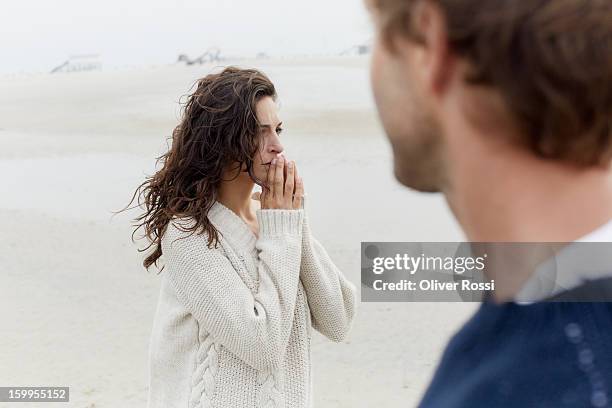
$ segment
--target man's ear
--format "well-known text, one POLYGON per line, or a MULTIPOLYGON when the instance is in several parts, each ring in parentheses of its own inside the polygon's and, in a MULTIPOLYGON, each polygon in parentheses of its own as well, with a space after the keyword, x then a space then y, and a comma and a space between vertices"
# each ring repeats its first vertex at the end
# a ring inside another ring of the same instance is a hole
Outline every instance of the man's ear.
MULTIPOLYGON (((419 38, 418 42, 412 42, 410 56, 416 74, 422 82, 423 87, 436 95, 443 95, 450 81, 453 72, 455 59, 450 51, 447 34, 446 17, 440 6, 430 1, 417 1, 411 13, 411 23, 415 33, 419 38)), ((405 45, 404 41, 399 41, 405 45)))

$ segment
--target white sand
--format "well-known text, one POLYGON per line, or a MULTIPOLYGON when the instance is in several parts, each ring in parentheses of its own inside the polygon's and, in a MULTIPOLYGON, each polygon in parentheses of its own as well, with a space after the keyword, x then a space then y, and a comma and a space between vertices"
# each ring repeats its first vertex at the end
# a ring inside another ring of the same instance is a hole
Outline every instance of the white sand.
MULTIPOLYGON (((3 268, 0 278, 0 386, 70 386, 72 407, 144 407, 147 390, 147 350, 160 276, 141 267, 142 257, 130 240, 130 220, 137 212, 111 217, 110 211, 124 206, 144 176, 155 171, 155 157, 163 152, 179 113, 178 97, 187 92, 194 80, 210 71, 211 66, 171 66, 142 69, 37 76, 0 79, 0 224, 0 258, 3 268)), ((284 138, 287 155, 295 159, 305 180, 309 213, 314 232, 349 278, 360 287, 360 241, 452 241, 464 239, 441 196, 419 194, 405 189, 393 179, 391 153, 378 122, 369 89, 367 58, 340 58, 336 59, 241 61, 239 65, 261 67, 278 86, 285 129, 284 138)), ((467 319, 477 304, 447 303, 361 303, 350 339, 337 345, 317 334, 313 346, 316 407, 407 407, 416 405, 450 335, 467 319)))

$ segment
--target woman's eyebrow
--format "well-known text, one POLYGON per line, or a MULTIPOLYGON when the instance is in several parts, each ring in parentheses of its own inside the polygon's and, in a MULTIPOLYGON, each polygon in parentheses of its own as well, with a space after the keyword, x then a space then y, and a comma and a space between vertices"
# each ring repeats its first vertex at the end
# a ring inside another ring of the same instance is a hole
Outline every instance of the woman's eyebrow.
MULTIPOLYGON (((271 124, 263 123, 258 126, 261 128, 270 128, 271 130, 272 126, 271 124)), ((277 126, 275 127, 277 127, 281 126, 283 122, 279 122, 277 126)))

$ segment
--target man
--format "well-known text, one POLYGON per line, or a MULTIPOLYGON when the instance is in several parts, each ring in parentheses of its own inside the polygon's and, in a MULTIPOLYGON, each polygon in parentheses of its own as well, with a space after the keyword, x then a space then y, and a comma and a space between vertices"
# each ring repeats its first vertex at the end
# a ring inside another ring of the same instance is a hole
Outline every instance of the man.
MULTIPOLYGON (((366 0, 376 29, 371 71, 372 87, 382 123, 393 149, 395 177, 403 184, 421 192, 442 192, 469 241, 540 242, 612 241, 612 180, 610 166, 612 155, 612 1, 601 0, 366 0)), ((612 302, 550 302, 548 298, 537 298, 527 303, 516 303, 517 295, 531 282, 528 268, 511 275, 488 270, 496 282, 496 291, 450 341, 420 407, 612 407, 612 302)), ((593 275, 576 274, 557 300, 591 291, 591 287, 610 288, 612 280, 612 264, 593 275)))

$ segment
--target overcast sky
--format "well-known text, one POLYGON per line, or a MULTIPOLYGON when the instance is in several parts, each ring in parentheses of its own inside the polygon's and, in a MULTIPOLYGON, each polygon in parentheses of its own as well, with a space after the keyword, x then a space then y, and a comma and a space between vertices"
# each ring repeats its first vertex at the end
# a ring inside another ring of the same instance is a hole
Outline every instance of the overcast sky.
POLYGON ((0 48, 2 52, 0 72, 47 71, 60 64, 71 54, 99 54, 104 67, 174 63, 179 53, 187 53, 192 57, 201 54, 209 47, 216 46, 226 55, 253 56, 261 51, 270 55, 321 54, 337 53, 354 45, 366 42, 372 38, 372 28, 362 0, 133 0, 8 0, 3 2, 0 17, 0 48))

